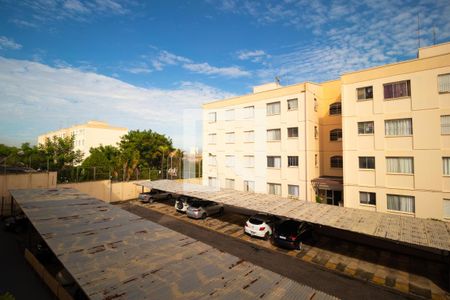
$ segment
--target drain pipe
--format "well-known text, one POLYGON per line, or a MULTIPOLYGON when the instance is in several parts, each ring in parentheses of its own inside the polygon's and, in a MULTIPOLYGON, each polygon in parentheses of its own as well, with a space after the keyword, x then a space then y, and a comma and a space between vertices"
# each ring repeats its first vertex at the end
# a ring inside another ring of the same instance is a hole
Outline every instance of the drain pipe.
POLYGON ((308 157, 307 140, 308 134, 307 127, 308 129, 307 122, 307 85, 308 84, 304 83, 305 98, 304 103, 304 123, 305 128, 304 132, 305 150, 305 154, 306 154, 304 159, 305 163, 305 201, 308 201, 308 176, 307 178, 308 170, 308 157))

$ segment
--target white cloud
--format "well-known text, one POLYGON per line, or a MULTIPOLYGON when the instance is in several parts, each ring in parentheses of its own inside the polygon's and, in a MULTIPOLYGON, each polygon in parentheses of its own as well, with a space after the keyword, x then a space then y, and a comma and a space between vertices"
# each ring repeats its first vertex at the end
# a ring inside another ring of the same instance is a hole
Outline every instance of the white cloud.
POLYGON ((271 57, 262 50, 254 50, 250 51, 246 50, 241 50, 237 52, 237 55, 238 59, 243 60, 250 60, 253 62, 261 62, 263 59, 271 57))
POLYGON ((22 48, 22 45, 17 43, 12 39, 10 39, 4 36, 0 36, 0 50, 4 49, 8 49, 17 50, 22 48))
POLYGON ((39 134, 63 126, 81 123, 91 119, 97 119, 104 120, 116 125, 125 126, 131 129, 146 129, 150 128, 169 135, 180 145, 182 137, 181 126, 183 111, 187 109, 198 109, 202 103, 232 96, 231 94, 200 83, 183 82, 171 89, 149 88, 142 88, 124 82, 117 79, 69 67, 57 68, 35 62, 11 59, 0 57, 0 126, 2 130, 0 139, 18 143, 28 141, 34 142, 39 134), (26 133, 25 137, 20 135, 20 141, 18 133, 26 133))
POLYGON ((216 75, 234 78, 239 77, 244 77, 252 75, 250 72, 243 70, 238 67, 216 67, 212 66, 207 63, 190 63, 188 64, 184 64, 183 67, 195 73, 210 75, 216 75))

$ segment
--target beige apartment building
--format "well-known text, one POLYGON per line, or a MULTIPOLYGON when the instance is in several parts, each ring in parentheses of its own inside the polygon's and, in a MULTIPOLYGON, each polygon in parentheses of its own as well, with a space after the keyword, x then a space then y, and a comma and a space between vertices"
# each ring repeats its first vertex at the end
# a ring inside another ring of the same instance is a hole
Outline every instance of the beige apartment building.
POLYGON ((402 215, 449 220, 450 216, 450 42, 420 49, 416 59, 345 74, 338 80, 321 83, 306 82, 285 87, 272 83, 255 87, 252 94, 203 104, 203 183, 213 186, 293 197, 305 200, 402 215))
POLYGON ((65 137, 73 135, 75 138, 75 150, 81 150, 86 158, 89 154, 90 148, 94 147, 110 145, 115 146, 120 140, 123 135, 127 134, 128 128, 110 126, 108 123, 96 121, 89 121, 86 123, 72 126, 72 127, 61 129, 43 134, 38 137, 38 144, 44 144, 47 138, 53 138, 53 136, 61 137, 65 137))

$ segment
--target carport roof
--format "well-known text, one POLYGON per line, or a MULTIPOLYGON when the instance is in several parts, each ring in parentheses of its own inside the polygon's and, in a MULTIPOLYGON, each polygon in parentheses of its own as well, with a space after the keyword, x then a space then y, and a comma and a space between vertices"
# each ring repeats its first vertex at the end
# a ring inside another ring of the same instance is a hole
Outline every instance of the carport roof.
POLYGON ((298 283, 287 278, 257 266, 198 241, 72 189, 30 189, 10 191, 15 201, 56 256, 88 296, 92 299, 202 299, 214 296, 218 298, 237 299, 274 298, 301 299, 337 299, 324 293, 298 283))
POLYGON ((432 251, 439 250, 450 251, 450 223, 436 220, 418 218, 363 210, 329 205, 290 199, 274 195, 252 193, 226 189, 220 189, 194 184, 185 183, 168 180, 159 180, 155 181, 142 181, 135 184, 141 186, 214 201, 233 206, 309 222, 321 225, 387 240, 398 243, 402 243, 410 246, 432 251))

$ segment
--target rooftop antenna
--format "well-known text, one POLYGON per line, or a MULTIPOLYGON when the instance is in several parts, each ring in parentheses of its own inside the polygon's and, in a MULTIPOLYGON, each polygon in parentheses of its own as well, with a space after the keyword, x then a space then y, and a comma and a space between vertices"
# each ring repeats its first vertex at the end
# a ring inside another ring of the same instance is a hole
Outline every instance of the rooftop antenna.
POLYGON ((436 45, 436 32, 434 24, 433 26, 433 33, 432 31, 433 35, 433 45, 436 45))
POLYGON ((275 76, 275 80, 278 85, 280 85, 280 77, 279 76, 275 76))
POLYGON ((417 36, 418 44, 417 59, 419 56, 419 49, 421 45, 420 44, 420 16, 418 13, 417 20, 417 36))

